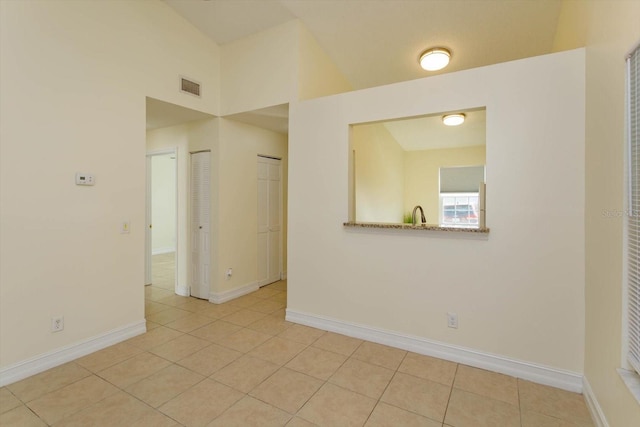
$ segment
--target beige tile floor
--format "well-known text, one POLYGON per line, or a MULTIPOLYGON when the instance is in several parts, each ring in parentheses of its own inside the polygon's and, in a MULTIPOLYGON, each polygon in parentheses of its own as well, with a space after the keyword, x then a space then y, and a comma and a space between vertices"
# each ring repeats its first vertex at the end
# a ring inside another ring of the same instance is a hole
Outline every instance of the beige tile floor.
POLYGON ((152 256, 152 285, 163 289, 174 290, 175 284, 175 252, 160 254, 152 256))
POLYGON ((147 333, 0 389, 0 426, 235 426, 407 426, 498 427, 593 426, 581 395, 486 371, 284 321, 287 282, 278 282, 253 293, 221 305, 176 295, 156 285, 146 287, 147 333))

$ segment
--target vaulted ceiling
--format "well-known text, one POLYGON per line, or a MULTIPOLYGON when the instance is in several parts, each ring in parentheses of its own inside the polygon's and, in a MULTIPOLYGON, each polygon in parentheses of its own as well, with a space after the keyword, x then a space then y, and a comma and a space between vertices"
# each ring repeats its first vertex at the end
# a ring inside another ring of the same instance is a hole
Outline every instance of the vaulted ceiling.
MULTIPOLYGON (((281 24, 297 19, 307 27, 356 90, 545 54, 552 52, 563 0, 164 0, 168 5, 221 46, 281 24), (418 57, 427 47, 447 47, 452 53, 452 60, 448 67, 438 72, 426 72, 418 66, 418 57)), ((442 140, 445 136, 442 125, 438 117, 389 124, 389 130, 404 148, 410 150, 425 149, 426 129, 432 129, 442 140), (424 121, 436 123, 425 126, 424 121)), ((288 131, 288 113, 287 104, 234 115, 229 118, 284 133, 288 131)), ((478 135, 483 133, 471 125, 446 133, 462 140, 479 140, 478 135)), ((156 123, 167 123, 167 118, 157 117, 156 123)), ((156 113, 167 112, 154 104, 156 113)))
POLYGON ((552 52, 562 0, 164 0, 169 5, 217 43, 222 45, 297 18, 308 28, 355 89, 360 89, 414 79, 445 72, 450 72, 544 54, 552 52), (445 70, 438 72, 427 72, 419 68, 417 60, 421 51, 434 46, 446 47, 452 51, 452 61, 445 70))

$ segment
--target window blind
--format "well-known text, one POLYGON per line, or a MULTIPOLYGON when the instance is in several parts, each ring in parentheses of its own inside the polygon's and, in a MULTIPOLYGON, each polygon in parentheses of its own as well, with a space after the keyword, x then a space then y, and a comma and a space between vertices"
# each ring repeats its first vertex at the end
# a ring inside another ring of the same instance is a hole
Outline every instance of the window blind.
POLYGON ((629 163, 629 205, 627 234, 628 242, 628 331, 629 349, 628 360, 635 370, 640 374, 640 116, 640 47, 637 47, 627 60, 628 70, 628 111, 629 163))
POLYGON ((459 167, 444 167, 440 168, 440 193, 477 193, 479 190, 479 186, 485 179, 485 170, 484 166, 463 166, 459 167))

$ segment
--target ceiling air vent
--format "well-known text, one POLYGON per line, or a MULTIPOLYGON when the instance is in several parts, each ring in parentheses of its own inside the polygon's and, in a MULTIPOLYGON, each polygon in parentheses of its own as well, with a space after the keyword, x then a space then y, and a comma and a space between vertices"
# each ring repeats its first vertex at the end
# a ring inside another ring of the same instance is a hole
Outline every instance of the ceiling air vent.
POLYGON ((181 77, 180 80, 180 90, 183 92, 191 94, 200 97, 201 91, 201 89, 200 84, 192 80, 186 79, 188 78, 181 77))

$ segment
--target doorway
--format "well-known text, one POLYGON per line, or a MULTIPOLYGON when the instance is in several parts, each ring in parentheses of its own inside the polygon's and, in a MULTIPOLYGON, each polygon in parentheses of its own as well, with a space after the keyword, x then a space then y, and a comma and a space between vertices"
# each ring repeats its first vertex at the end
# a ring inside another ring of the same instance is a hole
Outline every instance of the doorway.
POLYGON ((177 205, 177 149, 172 149, 151 152, 147 153, 147 180, 146 249, 145 284, 175 292, 177 285, 176 265, 178 256, 177 236, 178 232, 177 205))
MULTIPOLYGON (((191 143, 201 143, 204 138, 209 138, 211 134, 206 131, 199 132, 194 136, 191 131, 197 128, 197 124, 209 121, 215 116, 156 99, 146 97, 146 121, 147 201, 146 208, 145 285, 153 280, 152 230, 158 226, 151 219, 151 205, 150 201, 151 187, 151 168, 149 155, 174 154, 175 158, 176 187, 176 201, 173 209, 176 214, 176 242, 173 262, 168 259, 169 267, 173 267, 173 272, 164 272, 165 279, 172 278, 173 286, 168 285, 170 293, 189 297, 189 241, 188 234, 189 226, 188 207, 189 185, 189 152, 191 143)), ((159 252, 169 253, 170 245, 156 247, 155 260, 161 259, 159 252)), ((152 292, 155 286, 147 287, 148 293, 152 292)), ((166 294, 165 290, 161 288, 159 294, 166 294)))

